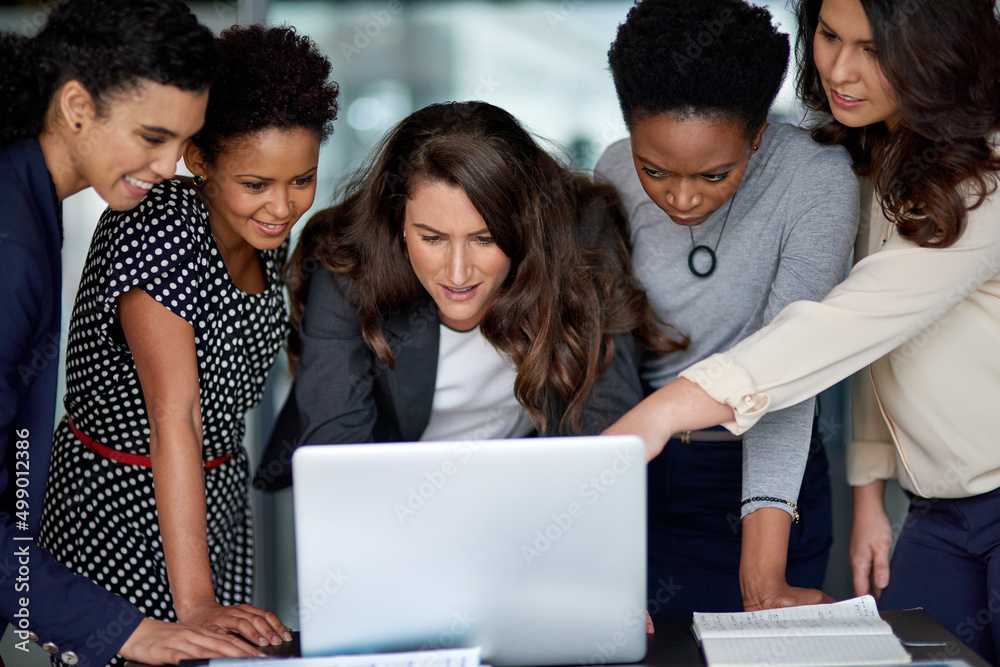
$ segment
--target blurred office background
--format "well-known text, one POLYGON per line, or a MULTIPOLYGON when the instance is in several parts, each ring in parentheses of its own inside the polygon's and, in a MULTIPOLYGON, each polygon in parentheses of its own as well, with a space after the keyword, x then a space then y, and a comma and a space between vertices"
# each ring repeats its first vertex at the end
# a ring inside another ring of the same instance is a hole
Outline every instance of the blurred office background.
MULTIPOLYGON (((507 109, 580 169, 590 169, 607 146, 626 136, 606 62, 607 49, 632 2, 628 0, 414 0, 336 1, 284 0, 221 0, 189 3, 201 20, 216 32, 238 21, 290 25, 311 36, 329 57, 341 89, 341 110, 333 136, 321 151, 319 183, 314 211, 329 205, 344 177, 365 158, 387 128, 414 110, 438 101, 480 99, 507 109)), ((270 496, 253 492, 259 550, 257 604, 274 609, 288 625, 297 626, 291 498, 288 491, 270 496)), ((835 499, 837 534, 825 589, 837 598, 852 595, 846 552, 851 501, 843 481, 844 408, 840 389, 823 395, 822 429, 830 457, 835 499)), ((88 189, 64 202, 65 234, 64 323, 68 321, 90 239, 104 203, 88 189)), ((252 461, 258 458, 271 421, 286 396, 290 380, 283 355, 273 372, 264 404, 249 417, 247 442, 252 461)), ((18 4, 0 0, 0 29, 33 33, 44 19, 44 3, 18 4)), ((774 109, 774 120, 800 123, 803 112, 796 106, 791 80, 787 80, 774 109)), ((794 20, 782 0, 766 1, 781 27, 794 36, 794 20)))

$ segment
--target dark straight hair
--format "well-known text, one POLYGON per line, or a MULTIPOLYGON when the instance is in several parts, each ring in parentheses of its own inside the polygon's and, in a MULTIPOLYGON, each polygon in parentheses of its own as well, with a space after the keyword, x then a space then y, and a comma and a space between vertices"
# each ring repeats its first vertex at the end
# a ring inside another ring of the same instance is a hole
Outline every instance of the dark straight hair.
POLYGON ((834 119, 812 54, 822 0, 799 0, 796 9, 799 24, 797 89, 806 107, 821 113, 821 120, 812 131, 815 139, 823 143, 844 145, 852 155, 856 172, 872 179, 887 217, 895 222, 901 236, 925 247, 948 247, 958 240, 966 227, 967 211, 976 207, 996 189, 996 174, 1000 167, 990 136, 1000 130, 1000 25, 993 0, 860 0, 870 25, 879 65, 895 95, 901 119, 898 129, 891 133, 883 123, 857 128, 846 127, 834 119), (968 183, 973 198, 970 206, 968 183))
POLYGON ((69 80, 78 80, 94 98, 98 113, 104 113, 109 98, 138 86, 144 80, 192 91, 206 90, 213 80, 218 58, 213 34, 198 21, 185 3, 178 0, 66 0, 55 5, 38 34, 32 38, 6 33, 0 34, 0 145, 18 138, 40 135, 47 109, 56 90, 69 80))

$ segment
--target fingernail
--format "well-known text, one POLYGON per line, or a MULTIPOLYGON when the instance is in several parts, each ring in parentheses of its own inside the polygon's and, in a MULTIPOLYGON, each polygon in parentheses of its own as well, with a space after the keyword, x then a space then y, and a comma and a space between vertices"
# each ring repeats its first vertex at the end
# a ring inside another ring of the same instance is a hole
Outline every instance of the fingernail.
POLYGON ((269 641, 262 636, 258 638, 258 641, 259 645, 264 646, 268 645, 269 641))
POLYGON ((292 641, 293 638, 291 633, 289 631, 285 631, 283 634, 285 641, 292 641))
POLYGON ((281 638, 277 635, 273 635, 271 641, 271 643, 276 645, 281 643, 282 642, 281 638))

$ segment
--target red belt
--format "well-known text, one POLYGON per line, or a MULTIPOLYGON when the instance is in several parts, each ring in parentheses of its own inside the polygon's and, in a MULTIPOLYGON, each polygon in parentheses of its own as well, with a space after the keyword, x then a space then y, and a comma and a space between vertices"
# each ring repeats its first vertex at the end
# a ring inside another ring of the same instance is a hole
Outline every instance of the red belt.
MULTIPOLYGON (((76 428, 71 419, 67 419, 69 426, 75 436, 87 449, 100 456, 121 463, 148 468, 152 467, 150 456, 121 452, 102 445, 80 431, 76 428)), ((209 470, 221 465, 231 459, 231 454, 206 461, 203 468, 209 470)))

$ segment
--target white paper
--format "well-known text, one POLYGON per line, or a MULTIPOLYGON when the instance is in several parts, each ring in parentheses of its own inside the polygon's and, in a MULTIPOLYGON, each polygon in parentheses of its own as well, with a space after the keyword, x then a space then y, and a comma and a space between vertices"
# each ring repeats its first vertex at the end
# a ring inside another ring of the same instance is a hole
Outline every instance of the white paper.
POLYGON ((881 664, 896 665, 908 663, 913 659, 894 636, 876 635, 859 635, 848 638, 829 636, 780 637, 723 639, 712 639, 705 642, 703 647, 707 663, 712 667, 728 667, 762 665, 772 665, 786 667, 849 667, 881 664))
POLYGON ((799 634, 820 635, 892 634, 891 626, 879 617, 874 598, 870 595, 830 604, 812 605, 749 612, 729 613, 710 613, 698 612, 694 614, 694 626, 699 639, 748 635, 760 637, 781 636, 795 631, 799 634))
POLYGON ((217 658, 209 661, 210 667, 245 667, 262 666, 273 667, 275 661, 279 660, 291 667, 480 667, 481 647, 464 648, 392 653, 296 658, 269 657, 265 658, 217 658))
POLYGON ((912 658, 892 632, 891 626, 880 618, 874 600, 870 595, 836 603, 737 613, 695 613, 692 627, 703 648, 708 664, 712 667, 726 667, 730 665, 778 665, 790 667, 890 664, 909 663, 912 658))

